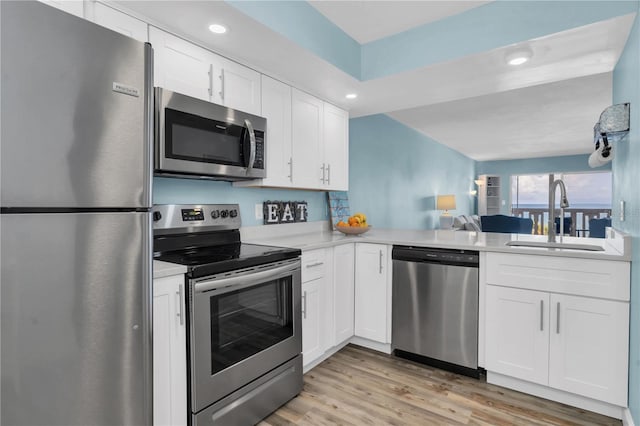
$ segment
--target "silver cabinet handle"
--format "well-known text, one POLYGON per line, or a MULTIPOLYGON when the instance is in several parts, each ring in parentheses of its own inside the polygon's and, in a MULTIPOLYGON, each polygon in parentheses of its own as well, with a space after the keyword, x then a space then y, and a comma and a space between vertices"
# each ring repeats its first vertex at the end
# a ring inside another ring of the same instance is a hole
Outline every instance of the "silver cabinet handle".
POLYGON ((543 331, 543 300, 540 300, 540 331, 543 331))
POLYGON ((327 185, 330 185, 330 164, 327 164, 326 168, 327 172, 327 182, 326 180, 327 185))
POLYGON ((303 318, 306 319, 307 317, 307 293, 308 292, 304 291, 302 296, 302 300, 303 304, 302 311, 303 318))
POLYGON ((183 304, 183 286, 184 285, 180 284, 179 289, 176 293, 178 301, 178 310, 177 314, 176 314, 180 321, 180 325, 184 325, 183 304))
POLYGON ((322 173, 321 182, 324 183, 325 181, 325 164, 323 163, 321 167, 322 173))
POLYGON ((213 66, 211 63, 209 69, 208 75, 209 73, 209 87, 208 91, 210 98, 213 96, 213 66))
POLYGON ((250 145, 250 153, 246 173, 248 176, 255 163, 256 149, 256 142, 255 133, 252 124, 249 119, 244 119, 244 123, 249 135, 250 145))
POLYGON ((293 170, 292 165, 292 157, 290 157, 290 159, 288 163, 289 167, 289 173, 288 177, 291 183, 292 181, 293 170))
POLYGON ((304 267, 309 268, 310 268, 322 265, 325 263, 323 262, 314 262, 316 263, 308 264, 304 267))
POLYGON ((559 334, 560 332, 560 302, 557 302, 557 321, 556 325, 557 325, 556 329, 556 333, 559 334))
POLYGON ((225 82, 224 69, 221 69, 220 79, 221 81, 221 89, 219 93, 220 97, 221 97, 222 101, 224 101, 225 95, 225 82))
POLYGON ((379 250, 379 273, 382 274, 383 268, 383 254, 382 250, 379 250))

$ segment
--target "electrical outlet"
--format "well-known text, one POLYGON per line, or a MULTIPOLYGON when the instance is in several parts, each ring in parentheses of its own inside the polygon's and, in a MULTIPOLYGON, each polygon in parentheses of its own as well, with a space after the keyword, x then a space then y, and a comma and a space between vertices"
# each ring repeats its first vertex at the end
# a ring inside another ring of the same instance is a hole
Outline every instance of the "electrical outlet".
POLYGON ((255 204, 255 219, 258 220, 262 220, 263 218, 263 204, 259 203, 261 204, 255 204))

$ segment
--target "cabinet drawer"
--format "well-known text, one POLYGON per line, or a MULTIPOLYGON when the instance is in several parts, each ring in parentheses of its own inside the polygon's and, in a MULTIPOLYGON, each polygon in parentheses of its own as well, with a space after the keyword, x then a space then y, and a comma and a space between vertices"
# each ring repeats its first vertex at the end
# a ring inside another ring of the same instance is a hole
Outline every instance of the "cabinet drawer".
POLYGON ((306 251, 302 253, 302 283, 307 282, 325 276, 327 265, 326 267, 327 258, 325 249, 320 249, 316 250, 306 251))
POLYGON ((487 253, 486 278, 488 284, 551 292, 562 293, 615 300, 628 301, 630 297, 630 262, 585 259, 545 256, 511 254, 499 253, 487 253))

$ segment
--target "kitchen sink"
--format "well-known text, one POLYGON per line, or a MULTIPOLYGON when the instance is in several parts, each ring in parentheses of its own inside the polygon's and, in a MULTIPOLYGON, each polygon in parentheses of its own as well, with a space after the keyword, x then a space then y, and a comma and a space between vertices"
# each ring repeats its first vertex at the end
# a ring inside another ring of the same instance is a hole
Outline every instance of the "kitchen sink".
POLYGON ((598 245, 588 244, 564 243, 560 242, 524 241, 511 241, 506 243, 507 246, 537 247, 547 248, 570 249, 576 250, 595 251, 604 251, 604 248, 598 245))

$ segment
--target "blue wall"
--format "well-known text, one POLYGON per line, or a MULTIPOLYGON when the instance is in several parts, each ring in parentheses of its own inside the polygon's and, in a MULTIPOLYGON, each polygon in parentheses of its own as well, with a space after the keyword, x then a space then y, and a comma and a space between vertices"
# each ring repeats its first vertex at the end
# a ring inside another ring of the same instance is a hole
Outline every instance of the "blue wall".
POLYGON ((255 220, 255 204, 270 200, 297 201, 308 201, 308 221, 315 221, 328 220, 327 199, 326 192, 312 191, 254 188, 242 188, 234 187, 228 182, 186 179, 165 178, 155 177, 153 184, 153 204, 187 204, 236 203, 240 204, 240 212, 243 226, 253 226, 263 224, 262 220, 255 220))
POLYGON ((631 113, 630 132, 626 138, 614 145, 615 155, 613 162, 613 184, 614 188, 613 199, 613 226, 631 234, 633 238, 633 250, 631 289, 631 298, 629 380, 629 405, 635 424, 640 424, 640 186, 640 31, 640 22, 637 16, 635 23, 624 51, 614 71, 613 78, 613 103, 631 102, 631 113), (624 200, 626 204, 624 222, 619 219, 619 200, 624 200))
POLYGON ((506 214, 510 214, 510 179, 512 175, 560 172, 601 171, 606 170, 611 170, 611 163, 596 169, 591 169, 588 165, 588 159, 589 155, 580 155, 549 157, 527 159, 492 161, 477 162, 476 167, 478 175, 486 174, 493 175, 499 175, 501 178, 501 198, 505 204, 501 208, 501 213, 506 214))
POLYGON ((349 193, 351 210, 366 213, 372 226, 382 228, 415 229, 433 229, 438 227, 440 212, 435 210, 435 196, 439 194, 456 194, 457 209, 452 214, 472 214, 475 198, 468 193, 474 188, 475 161, 384 115, 374 115, 350 120, 350 188, 349 193))

